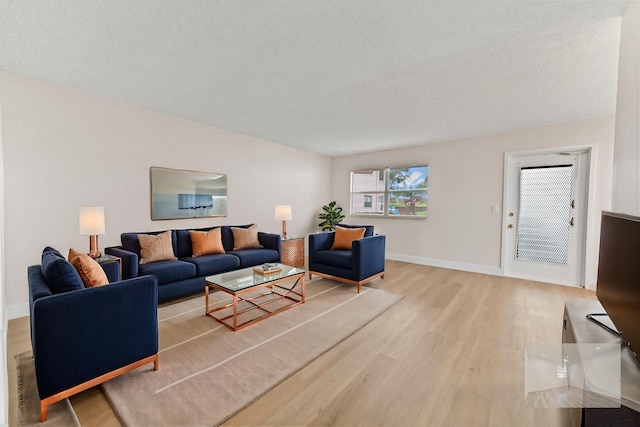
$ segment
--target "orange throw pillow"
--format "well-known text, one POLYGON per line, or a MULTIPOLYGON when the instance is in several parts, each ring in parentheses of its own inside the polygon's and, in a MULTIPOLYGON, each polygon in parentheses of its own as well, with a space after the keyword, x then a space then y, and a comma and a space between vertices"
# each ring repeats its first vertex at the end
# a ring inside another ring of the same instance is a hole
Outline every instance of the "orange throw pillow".
POLYGON ((206 232, 202 231, 189 230, 189 234, 192 242, 192 256, 196 257, 209 254, 225 253, 221 237, 221 229, 217 227, 206 232))
POLYGON ((93 259, 87 255, 76 251, 70 247, 68 255, 68 260, 75 268, 79 274, 85 287, 91 287, 103 285, 109 283, 106 274, 100 265, 93 259))
POLYGON ((345 228, 336 226, 335 230, 334 241, 331 249, 352 250, 352 242, 359 239, 363 238, 365 233, 366 228, 345 228))
POLYGON ((249 228, 231 227, 234 239, 234 245, 233 250, 237 250, 251 248, 263 248, 258 239, 258 229, 256 224, 252 224, 249 228))
POLYGON ((170 230, 156 235, 146 234, 139 234, 138 238, 141 249, 140 253, 141 255, 140 264, 145 264, 158 261, 167 260, 176 260, 173 250, 172 241, 172 235, 170 230))

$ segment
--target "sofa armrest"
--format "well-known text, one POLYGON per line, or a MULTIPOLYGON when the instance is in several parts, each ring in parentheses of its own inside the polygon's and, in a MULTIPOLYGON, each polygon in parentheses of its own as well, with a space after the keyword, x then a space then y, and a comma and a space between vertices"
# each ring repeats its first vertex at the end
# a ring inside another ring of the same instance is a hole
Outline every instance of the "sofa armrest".
POLYGON ((263 232, 258 232, 258 239, 260 243, 264 248, 269 249, 277 250, 280 255, 281 253, 281 237, 279 234, 263 232))
POLYGON ((328 250, 332 247, 335 235, 335 232, 325 232, 321 233, 310 234, 308 237, 308 249, 309 265, 315 263, 315 254, 317 251, 328 250))
POLYGON ((158 353, 158 329, 157 310, 158 298, 156 278, 151 275, 110 284, 43 297, 33 302, 31 325, 32 340, 39 395, 42 399, 154 354, 158 353))
POLYGON ((106 262, 99 263, 105 273, 108 279, 109 283, 117 282, 121 280, 121 262, 115 261, 110 261, 106 262))
POLYGON ((139 264, 138 255, 133 252, 125 250, 120 246, 114 246, 112 247, 106 247, 104 252, 110 255, 116 256, 121 258, 122 266, 122 279, 128 279, 138 277, 139 271, 138 272, 139 264))
POLYGON ((361 280, 384 271, 385 259, 385 252, 386 236, 382 235, 375 235, 353 241, 352 250, 352 263, 353 269, 359 280, 361 280))

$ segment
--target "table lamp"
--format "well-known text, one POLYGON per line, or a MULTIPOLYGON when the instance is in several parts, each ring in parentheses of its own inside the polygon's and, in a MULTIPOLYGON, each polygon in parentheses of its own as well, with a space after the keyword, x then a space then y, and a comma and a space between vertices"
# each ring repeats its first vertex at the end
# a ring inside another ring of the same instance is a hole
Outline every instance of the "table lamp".
POLYGON ((89 235, 90 249, 89 256, 93 258, 99 258, 101 254, 98 248, 98 235, 105 234, 105 223, 104 206, 95 206, 93 207, 79 207, 79 223, 80 235, 89 235))
POLYGON ((292 209, 291 205, 275 205, 275 220, 282 220, 282 236, 285 240, 287 238, 286 229, 286 221, 292 219, 292 209))

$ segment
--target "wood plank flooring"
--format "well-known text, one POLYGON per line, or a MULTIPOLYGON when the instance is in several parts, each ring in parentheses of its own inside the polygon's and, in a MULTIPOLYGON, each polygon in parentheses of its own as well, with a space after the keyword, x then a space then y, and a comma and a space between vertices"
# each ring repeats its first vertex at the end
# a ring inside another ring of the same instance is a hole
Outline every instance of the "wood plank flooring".
MULTIPOLYGON (((385 279, 377 279, 368 286, 404 295, 404 299, 375 320, 284 382, 229 420, 225 425, 357 425, 484 426, 568 426, 568 410, 526 408, 524 404, 524 349, 527 344, 560 342, 564 303, 566 299, 595 298, 594 292, 582 289, 392 261, 387 261, 385 279)), ((83 426, 117 426, 121 425, 98 386, 74 397, 71 401, 83 426)), ((17 405, 14 354, 30 349, 28 317, 9 321, 8 334, 10 425, 17 425, 17 405)))

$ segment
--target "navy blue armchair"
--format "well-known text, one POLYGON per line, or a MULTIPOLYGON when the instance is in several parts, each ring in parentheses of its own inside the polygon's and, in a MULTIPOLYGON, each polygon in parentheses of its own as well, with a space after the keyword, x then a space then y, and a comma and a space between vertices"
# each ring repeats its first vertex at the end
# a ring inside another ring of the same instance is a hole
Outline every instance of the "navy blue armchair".
MULTIPOLYGON (((153 363, 154 370, 158 370, 158 329, 157 310, 158 298, 156 277, 147 276, 91 287, 56 293, 56 289, 49 286, 43 275, 40 265, 28 266, 28 278, 30 302, 30 322, 32 346, 35 362, 35 373, 40 401, 41 422, 46 420, 49 405, 148 363, 153 363)), ((119 275, 119 271, 109 272, 107 268, 103 268, 107 273, 108 278, 119 275)))
POLYGON ((348 228, 364 227, 366 230, 363 238, 353 241, 351 250, 339 249, 332 249, 336 232, 328 232, 309 235, 308 244, 308 267, 310 279, 316 275, 347 283, 356 285, 359 293, 363 284, 379 277, 384 278, 385 260, 385 247, 386 239, 384 235, 374 235, 373 226, 351 226, 340 224, 340 226, 348 228))

